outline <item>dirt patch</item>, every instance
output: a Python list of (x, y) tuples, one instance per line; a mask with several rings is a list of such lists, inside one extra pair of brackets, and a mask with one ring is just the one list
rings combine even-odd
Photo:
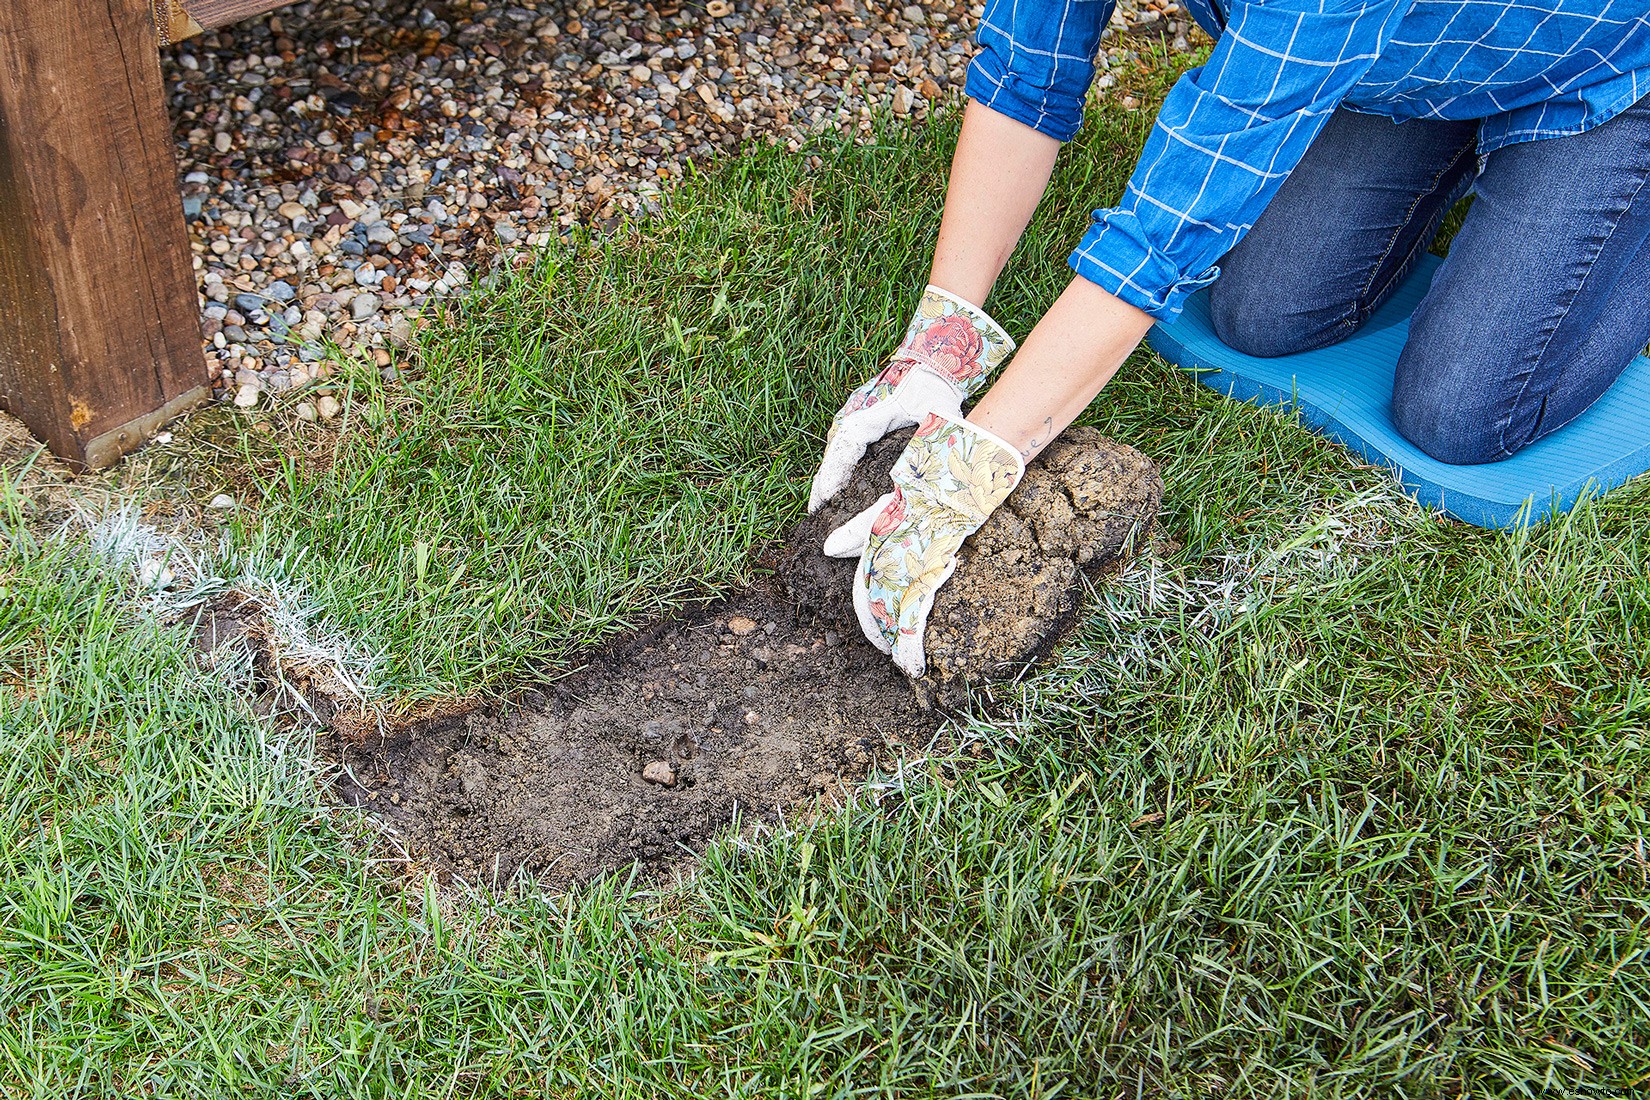
[(339, 755), (348, 772), (339, 789), (349, 801), (369, 807), (400, 834), (412, 855), (471, 881), (503, 883), (521, 873), (553, 886), (573, 884), (639, 861), (645, 870), (663, 870), (736, 822), (769, 823), (820, 798), (832, 801), (875, 766), (928, 745), (942, 719), (921, 708), (897, 671), (872, 647), (798, 616), (794, 607), (754, 591), (653, 629), (612, 649), (576, 676), (533, 694), (513, 712), (485, 710), (429, 721), (356, 746), (339, 738)]
[(891, 439), (874, 449), (841, 500), (801, 524), (776, 557), (771, 582), (611, 645), (578, 674), (525, 696), (518, 706), (433, 717), (382, 732), (336, 725), (332, 734), (341, 795), (387, 822), (416, 860), (469, 881), (503, 884), (523, 875), (557, 889), (635, 865), (657, 876), (730, 826), (778, 822), (851, 790), (872, 769), (930, 746), (944, 719), (932, 701), (954, 702), (969, 683), (1015, 671), (1046, 653), (1079, 608), (1086, 577), (1116, 566), (1149, 526), (1162, 490), (1154, 467), (1144, 457), (1081, 428), (1046, 453), (1012, 499), (972, 541), (929, 622), (930, 682), (914, 687), (861, 634), (848, 601), (854, 561), (825, 558), (819, 551), (825, 532), (879, 496), (904, 440)]

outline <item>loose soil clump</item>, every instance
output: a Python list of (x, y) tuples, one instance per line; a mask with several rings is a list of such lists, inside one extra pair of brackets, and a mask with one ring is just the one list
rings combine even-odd
[[(938, 592), (925, 632), (926, 683), (919, 685), (943, 701), (954, 700), (966, 685), (1013, 675), (1046, 656), (1076, 616), (1087, 583), (1117, 569), (1149, 535), (1161, 501), (1163, 485), (1155, 464), (1136, 449), (1110, 440), (1091, 427), (1068, 428), (1027, 470), (1023, 483), (962, 548), (956, 573)], [(844, 632), (860, 633), (852, 602), (853, 569), (819, 551), (827, 534), (881, 497), (889, 487), (888, 474), (907, 441), (898, 435), (881, 441), (868, 452), (846, 489), (802, 523), (787, 542), (779, 573), (794, 603)]]
[(773, 824), (850, 790), (872, 770), (931, 746), (943, 723), (942, 706), (963, 699), (967, 685), (1018, 671), (1046, 654), (1075, 616), (1088, 579), (1118, 566), (1149, 530), (1163, 487), (1150, 460), (1087, 429), (1073, 429), (1033, 465), (1020, 489), (964, 549), (957, 572), (939, 596), (928, 628), (929, 679), (913, 686), (862, 636), (850, 604), (854, 560), (824, 558), (819, 548), (827, 532), (879, 497), (905, 440), (892, 438), (873, 448), (842, 496), (799, 526), (778, 554), (772, 580), (612, 644), (577, 675), (525, 695), (518, 706), (439, 716), (381, 733), (333, 726), (340, 794), (390, 825), (413, 858), (468, 881), (501, 885), (525, 877), (559, 889), (635, 865), (656, 878), (728, 827)]

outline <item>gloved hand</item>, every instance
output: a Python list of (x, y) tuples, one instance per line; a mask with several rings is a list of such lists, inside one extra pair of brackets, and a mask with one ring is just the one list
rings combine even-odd
[(930, 413), (891, 470), (895, 490), (834, 531), (824, 543), (825, 553), (834, 557), (861, 556), (854, 584), (854, 605), (865, 636), (910, 676), (922, 676), (926, 666), (922, 636), (938, 590), (955, 571), (960, 546), (1012, 492), (1024, 475), (1025, 465), (1019, 452), (1002, 439), (962, 419)]
[(899, 348), (881, 372), (853, 392), (832, 422), (821, 464), (814, 478), (808, 511), (815, 511), (845, 486), (865, 449), (891, 431), (920, 423), (932, 411), (960, 419), (962, 402), (982, 388), (990, 376), (1015, 348), (1015, 343), (1000, 326), (981, 310), (933, 285), (927, 287)]

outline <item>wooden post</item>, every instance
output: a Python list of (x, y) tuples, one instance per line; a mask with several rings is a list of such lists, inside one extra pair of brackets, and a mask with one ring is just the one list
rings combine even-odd
[(149, 0), (0, 0), (0, 403), (63, 458), (82, 468), (103, 468), (148, 438), (163, 422), (210, 394), (199, 321), (199, 309), (180, 200)]

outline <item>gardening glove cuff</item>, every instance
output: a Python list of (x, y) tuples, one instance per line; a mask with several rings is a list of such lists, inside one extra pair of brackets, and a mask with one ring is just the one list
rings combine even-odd
[(910, 676), (921, 676), (926, 668), (923, 633), (938, 590), (953, 574), (961, 546), (1012, 492), (1024, 476), (1025, 464), (1017, 450), (995, 435), (967, 421), (932, 413), (927, 417), (892, 470), (895, 489), (827, 538), (824, 551), (834, 556), (860, 555), (854, 586), (855, 609), (865, 636)]
[(894, 430), (920, 423), (931, 412), (960, 419), (962, 403), (981, 389), (1015, 347), (1013, 339), (985, 312), (944, 289), (928, 285), (900, 345), (882, 371), (853, 392), (834, 419), (826, 441), (825, 452), (813, 482), (808, 511), (814, 511), (841, 490), (868, 446)]

